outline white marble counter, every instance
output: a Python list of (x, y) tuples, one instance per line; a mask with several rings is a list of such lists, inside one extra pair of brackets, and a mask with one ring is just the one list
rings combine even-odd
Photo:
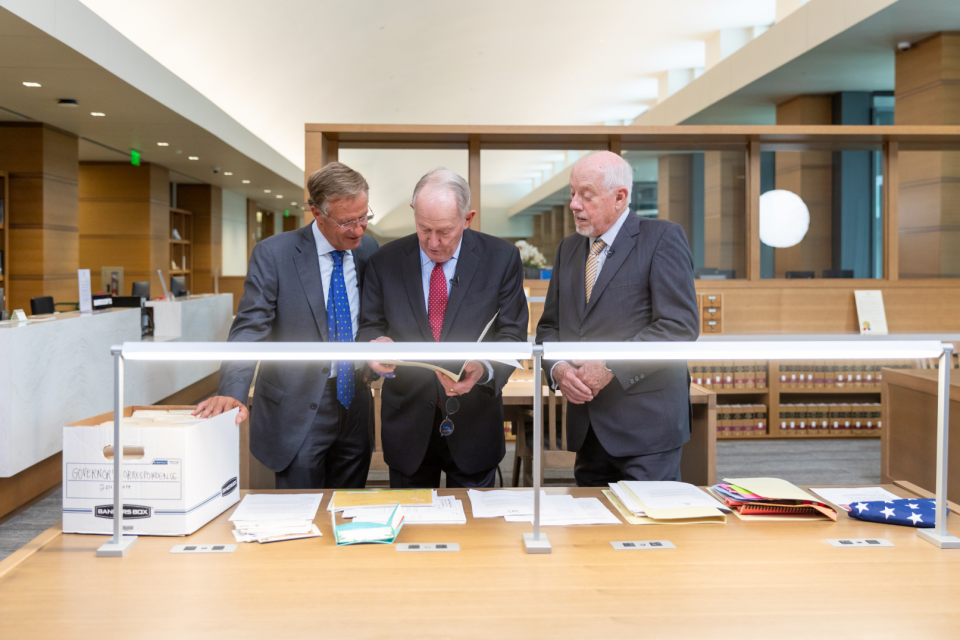
[[(113, 363), (109, 347), (125, 342), (140, 341), (140, 310), (135, 308), (109, 310), (92, 314), (64, 313), (46, 322), (0, 323), (0, 477), (9, 477), (60, 451), (62, 447), (62, 427), (73, 422), (111, 411), (113, 400)], [(125, 405), (152, 404), (214, 373), (220, 364), (211, 362), (130, 362), (125, 365)], [(182, 299), (182, 341), (225, 341), (230, 328), (233, 307), (232, 294), (189, 297)]]

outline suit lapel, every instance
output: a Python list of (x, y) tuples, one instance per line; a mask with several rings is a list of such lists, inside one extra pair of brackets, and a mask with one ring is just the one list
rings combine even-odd
[(402, 266), (403, 281), (406, 287), (409, 300), (422, 335), (423, 340), (432, 342), (433, 338), (427, 315), (427, 311), (424, 301), (422, 271), (418, 240), (414, 234), (411, 246), (407, 248), (406, 254)]
[(586, 306), (584, 316), (593, 309), (604, 290), (635, 247), (633, 239), (639, 232), (639, 218), (630, 211), (615, 239), (592, 290), (590, 302)]
[(480, 261), (477, 253), (478, 249), (476, 238), (470, 229), (464, 231), (461, 248), (455, 272), (455, 278), (459, 278), (458, 283), (450, 288), (450, 295), (447, 303), (441, 335), (441, 341), (445, 340), (458, 311), (464, 300)]
[(320, 275), (318, 254), (310, 224), (299, 230), (299, 240), (297, 246), (298, 254), (293, 257), (305, 295), (318, 327), (324, 341), (329, 341), (322, 280)]

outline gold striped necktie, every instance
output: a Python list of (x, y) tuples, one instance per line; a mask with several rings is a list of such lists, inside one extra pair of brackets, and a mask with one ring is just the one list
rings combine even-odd
[(591, 296), (592, 290), (596, 281), (599, 269), (599, 254), (607, 244), (601, 239), (597, 238), (592, 244), (590, 249), (590, 253), (587, 259), (585, 275), (586, 302), (589, 303)]

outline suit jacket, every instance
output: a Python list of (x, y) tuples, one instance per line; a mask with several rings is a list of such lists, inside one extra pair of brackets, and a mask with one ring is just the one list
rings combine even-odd
[[(593, 288), (589, 305), (585, 301), (585, 269), (589, 239), (576, 234), (566, 237), (558, 247), (544, 308), (537, 330), (537, 343), (564, 341), (693, 341), (699, 336), (699, 317), (692, 268), (692, 258), (685, 235), (680, 225), (662, 220), (641, 218), (630, 213), (618, 233)], [(680, 447), (689, 439), (691, 412), (686, 362), (609, 361), (607, 365), (616, 377), (587, 404), (568, 404), (568, 448), (578, 451), (591, 424), (604, 449), (612, 456), (633, 456), (660, 452)], [(544, 361), (547, 372), (556, 362)]]
[[(300, 229), (273, 236), (255, 245), (250, 260), (242, 298), (227, 341), (250, 342), (258, 341), (299, 342), (328, 341), (328, 334), (324, 287), (330, 285), (321, 281), (318, 253), (311, 224)], [(262, 362), (257, 378), (250, 425), (250, 448), (255, 457), (275, 472), (281, 471), (290, 464), (314, 421), (330, 370), (330, 364), (322, 362)], [(256, 366), (256, 362), (224, 362), (221, 367), (219, 393), (246, 403)], [(363, 275), (370, 256), (379, 246), (371, 236), (364, 235), (359, 246), (353, 253), (359, 287), (363, 287)], [(368, 393), (359, 383), (355, 394)]]
[[(459, 280), (450, 289), (440, 341), (469, 342), (478, 340), (486, 324), (500, 311), (484, 341), (527, 341), (528, 314), (523, 287), (523, 271), (518, 249), (505, 241), (482, 233), (465, 230), (454, 278)], [(365, 341), (386, 336), (397, 342), (433, 342), (423, 291), (419, 243), (416, 234), (388, 243), (372, 257), (367, 267), (361, 308), (363, 313), (358, 339)], [(405, 474), (413, 474), (422, 463), (430, 440), (437, 400), (446, 403), (446, 396), (434, 372), (426, 369), (399, 366), (394, 378), (385, 380), (382, 392), (382, 440), (385, 463)], [(468, 394), (458, 397), (460, 408), (451, 418), (455, 425), (454, 432), (446, 438), (457, 467), (465, 473), (474, 473), (494, 468), (505, 455), (501, 390), (514, 369), (507, 365), (491, 363), (495, 376), (485, 384), (477, 384)]]

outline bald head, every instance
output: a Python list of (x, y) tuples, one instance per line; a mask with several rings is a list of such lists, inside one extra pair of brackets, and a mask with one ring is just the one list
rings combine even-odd
[(572, 200), (570, 206), (573, 212), (577, 232), (585, 236), (595, 238), (600, 236), (610, 228), (629, 206), (633, 179), (633, 171), (631, 166), (617, 154), (607, 151), (603, 151), (582, 158), (575, 164), (571, 173), (570, 184)]

